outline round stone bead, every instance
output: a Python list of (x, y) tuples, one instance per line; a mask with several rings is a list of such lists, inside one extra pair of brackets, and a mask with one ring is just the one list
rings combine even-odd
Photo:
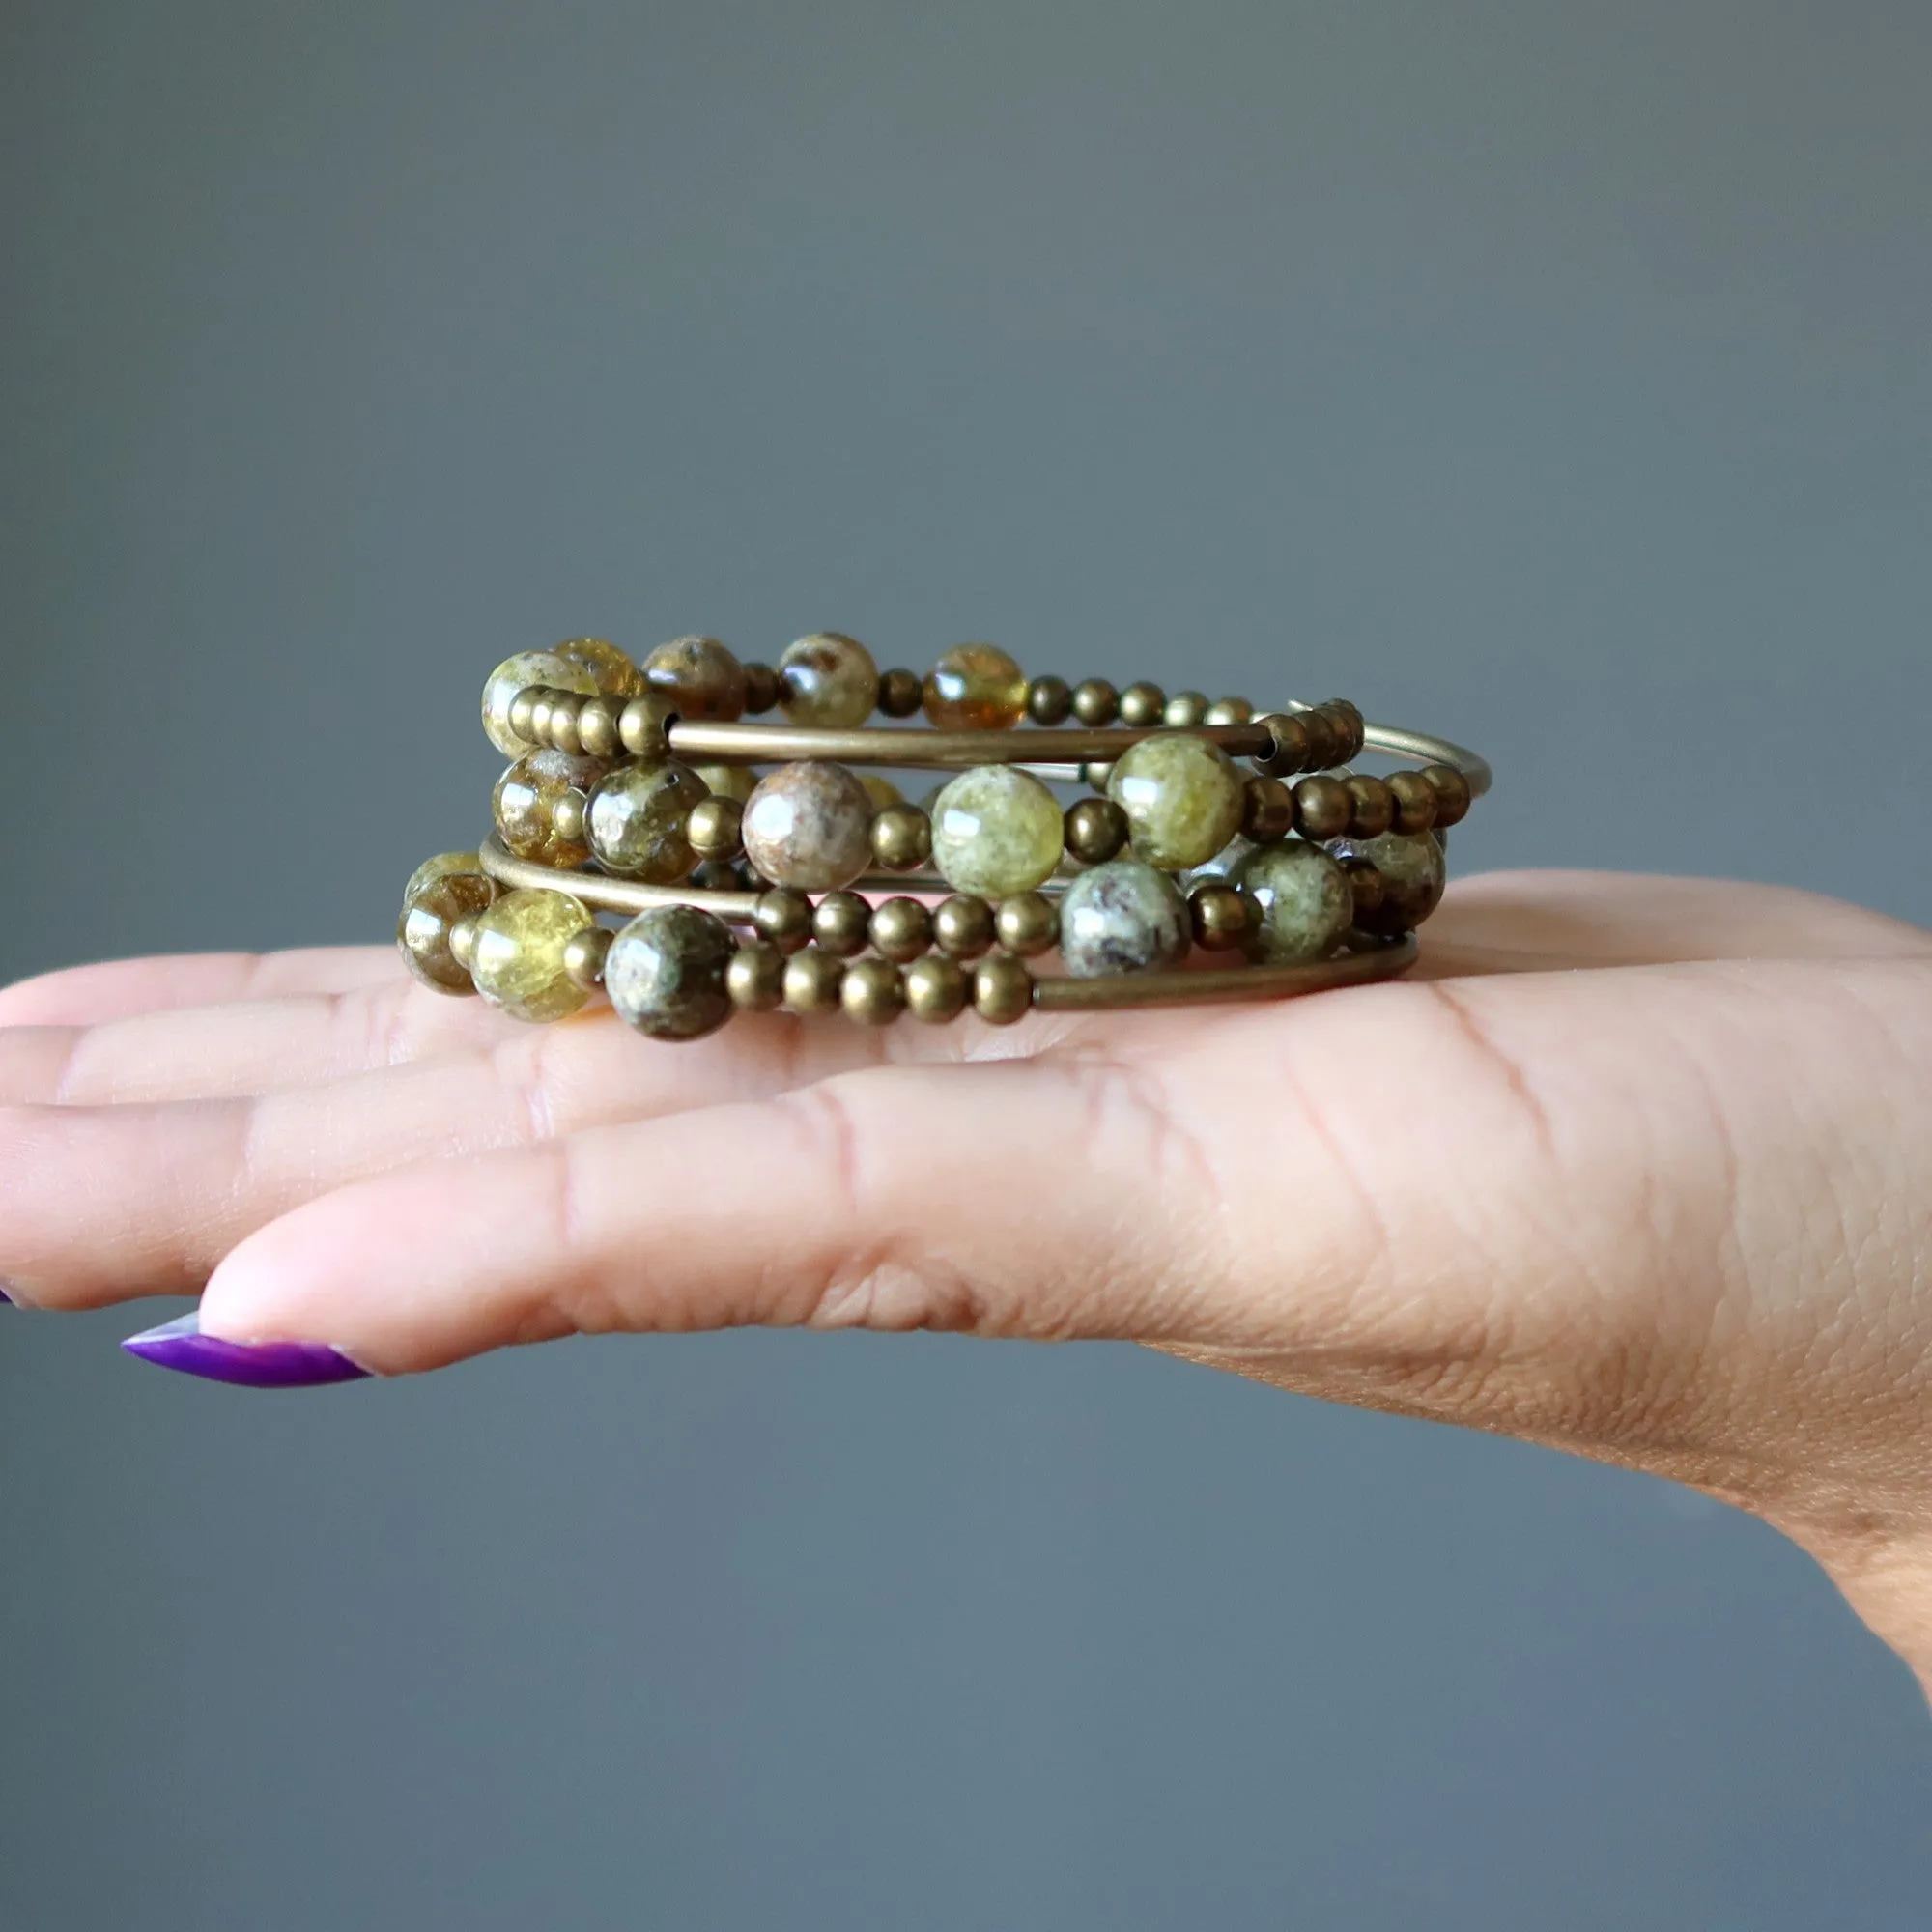
[(518, 653), (497, 666), (483, 687), (481, 712), (484, 730), (493, 746), (507, 758), (516, 760), (533, 749), (532, 744), (510, 729), (510, 707), (521, 691), (534, 687), (548, 687), (579, 693), (587, 696), (599, 695), (598, 681), (590, 669), (549, 650)]
[(1079, 979), (1159, 969), (1176, 963), (1187, 953), (1191, 936), (1190, 908), (1168, 874), (1136, 859), (1116, 859), (1094, 867), (1074, 878), (1060, 901), (1060, 951), (1068, 973)]
[(1440, 842), (1430, 833), (1408, 836), (1392, 832), (1374, 838), (1338, 838), (1328, 848), (1340, 860), (1365, 859), (1374, 866), (1384, 883), (1380, 904), (1362, 913), (1360, 923), (1366, 929), (1391, 937), (1419, 927), (1440, 904), (1446, 886), (1446, 862)]
[(654, 649), (641, 667), (644, 685), (667, 699), (680, 718), (695, 722), (735, 722), (745, 715), (748, 680), (743, 667), (722, 640), (694, 634), (677, 639)]
[(668, 1040), (691, 1040), (717, 1030), (735, 1010), (727, 976), (736, 948), (728, 927), (711, 913), (689, 905), (663, 905), (645, 910), (615, 934), (604, 962), (604, 986), (614, 1009), (631, 1026), (650, 1037)]
[(1017, 724), (1026, 714), (1030, 692), (1029, 681), (1017, 662), (1008, 652), (989, 642), (969, 642), (952, 647), (941, 655), (923, 682), (923, 706), (930, 724), (940, 729), (1006, 729)]
[(494, 818), (502, 840), (516, 856), (559, 867), (574, 868), (583, 864), (589, 853), (586, 844), (565, 838), (557, 829), (556, 809), (568, 791), (591, 792), (609, 769), (608, 762), (547, 749), (527, 754), (504, 771), (493, 793)]
[(792, 724), (808, 727), (843, 728), (864, 724), (871, 715), (878, 697), (879, 674), (875, 660), (861, 642), (841, 633), (818, 633), (798, 639), (786, 647), (779, 663), (781, 711)]
[(1237, 868), (1234, 882), (1250, 907), (1248, 926), (1242, 938), (1243, 949), (1256, 963), (1271, 965), (1300, 964), (1324, 958), (1334, 952), (1354, 920), (1354, 893), (1346, 871), (1326, 850), (1305, 840), (1293, 838), (1255, 848)]
[(398, 945), (411, 973), (421, 983), (441, 994), (466, 995), (475, 991), (470, 974), (450, 950), (450, 932), (457, 920), (485, 911), (496, 895), (495, 882), (481, 870), (476, 852), (438, 854), (418, 867), (407, 885), (397, 931)]
[(1034, 889), (1054, 873), (1064, 850), (1064, 816), (1054, 795), (1040, 780), (1015, 767), (991, 765), (970, 769), (944, 785), (933, 806), (931, 837), (934, 862), (944, 878), (960, 891), (999, 899)]
[(867, 795), (875, 814), (895, 806), (904, 805), (904, 794), (895, 782), (876, 774), (867, 773), (860, 775), (860, 781)]
[(1133, 745), (1115, 764), (1107, 794), (1126, 814), (1134, 856), (1158, 868), (1176, 870), (1202, 866), (1223, 848), (1240, 828), (1244, 799), (1242, 775), (1216, 746), (1189, 733), (1159, 733)]
[(570, 943), (580, 930), (596, 923), (587, 908), (572, 895), (545, 890), (514, 890), (499, 896), (476, 918), (470, 972), (479, 994), (513, 1017), (533, 1023), (560, 1019), (580, 1009), (589, 995), (572, 978), (567, 965)]
[(746, 852), (756, 871), (774, 884), (817, 893), (846, 886), (867, 868), (871, 856), (872, 804), (861, 781), (842, 765), (810, 759), (781, 766), (760, 781), (746, 804), (742, 827)]
[(748, 801), (758, 780), (758, 774), (753, 767), (734, 765), (704, 765), (693, 767), (713, 795), (732, 799), (742, 804)]
[(690, 766), (668, 760), (630, 760), (610, 772), (590, 794), (586, 822), (589, 847), (607, 872), (655, 885), (671, 885), (688, 877), (698, 861), (687, 835), (692, 809), (711, 796), (703, 781)]
[(555, 647), (555, 656), (589, 672), (600, 695), (624, 699), (639, 694), (644, 687), (639, 669), (623, 650), (608, 640), (592, 637), (585, 637), (565, 641)]

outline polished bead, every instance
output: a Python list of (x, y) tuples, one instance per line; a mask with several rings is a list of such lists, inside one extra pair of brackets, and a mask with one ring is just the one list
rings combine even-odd
[(1119, 694), (1119, 718), (1122, 724), (1129, 727), (1142, 728), (1159, 725), (1162, 722), (1166, 701), (1166, 694), (1160, 686), (1150, 681), (1142, 680), (1130, 684)]
[(869, 957), (856, 961), (847, 968), (840, 985), (840, 1005), (847, 1018), (867, 1026), (883, 1026), (893, 1021), (905, 1009), (906, 994), (899, 968), (888, 959)]
[(1314, 775), (1300, 781), (1294, 787), (1296, 828), (1311, 839), (1320, 840), (1342, 836), (1347, 830), (1353, 813), (1353, 800), (1342, 781), (1327, 775)]
[[(467, 975), (472, 966), (475, 946), (477, 914), (466, 913), (450, 923), (448, 933), (448, 948), (451, 956)], [(474, 991), (473, 980), (468, 990)]]
[(515, 694), (507, 712), (507, 734), (521, 747), (536, 747), (544, 743), (536, 727), (536, 707), (540, 699), (548, 700), (548, 689), (543, 687), (527, 687)]
[(589, 992), (602, 985), (605, 962), (613, 935), (603, 926), (592, 924), (581, 928), (566, 945), (563, 962), (565, 971), (574, 983)]
[(1094, 760), (1084, 763), (1081, 768), (1081, 780), (1095, 791), (1104, 795), (1111, 781), (1115, 766), (1113, 760)]
[(739, 893), (747, 890), (759, 891), (763, 886), (740, 861), (728, 859), (709, 859), (699, 861), (687, 881), (690, 887), (702, 891)]
[(841, 957), (850, 957), (864, 951), (868, 941), (871, 911), (870, 903), (860, 895), (841, 890), (827, 894), (817, 901), (813, 911), (812, 935), (814, 942), (826, 951)]
[(729, 860), (741, 852), (743, 806), (734, 799), (708, 794), (691, 808), (687, 828), (687, 838), (693, 851), (702, 860)]
[(872, 806), (861, 781), (843, 766), (817, 759), (783, 765), (763, 778), (744, 809), (743, 835), (747, 854), (758, 873), (774, 883), (818, 893), (845, 886), (867, 869), (871, 858)]
[(1349, 877), (1354, 900), (1355, 923), (1367, 929), (1373, 929), (1373, 917), (1379, 912), (1384, 902), (1386, 890), (1378, 869), (1371, 861), (1361, 858), (1348, 858), (1340, 861)]
[(577, 723), (582, 749), (587, 754), (603, 758), (613, 758), (620, 754), (623, 747), (618, 725), (623, 703), (615, 698), (601, 696), (584, 699), (578, 714)]
[(840, 1004), (840, 988), (845, 970), (844, 961), (814, 947), (793, 953), (785, 962), (782, 982), (783, 1004), (796, 1014), (835, 1011)]
[(620, 741), (624, 749), (633, 755), (646, 760), (660, 760), (670, 756), (667, 729), (673, 713), (667, 699), (656, 694), (644, 694), (627, 701), (619, 715), (618, 727)]
[(1162, 713), (1162, 722), (1169, 729), (1192, 729), (1206, 723), (1209, 701), (1204, 693), (1189, 691), (1178, 694), (1168, 698)]
[(896, 668), (883, 672), (879, 677), (877, 708), (884, 715), (896, 720), (910, 717), (920, 712), (923, 699), (923, 684), (918, 674), (908, 668)]
[(533, 720), (540, 717), (542, 736), (552, 748), (576, 755), (582, 755), (585, 749), (581, 738), (579, 721), (582, 706), (589, 700), (579, 694), (560, 692), (553, 694), (541, 712), (533, 714)]
[(656, 647), (643, 663), (642, 677), (645, 688), (664, 698), (677, 717), (694, 722), (737, 722), (746, 709), (746, 677), (743, 666), (719, 639), (690, 634)]
[(1092, 728), (1103, 727), (1114, 724), (1120, 713), (1120, 695), (1111, 683), (1102, 679), (1087, 679), (1077, 686), (1072, 695), (1071, 706), (1073, 716), (1080, 724)]
[(1456, 767), (1444, 764), (1433, 764), (1422, 768), (1420, 775), (1436, 794), (1436, 810), (1432, 828), (1439, 833), (1459, 823), (1467, 815), (1473, 801), (1473, 793), (1467, 778)]
[(1264, 775), (1286, 779), (1306, 769), (1310, 761), (1310, 746), (1306, 728), (1299, 716), (1290, 713), (1269, 714), (1259, 721), (1269, 730), (1272, 750), (1251, 759), (1256, 771)]
[(889, 871), (907, 871), (924, 865), (931, 852), (931, 826), (925, 810), (916, 805), (900, 804), (887, 807), (877, 812), (870, 829), (871, 851), (878, 865)]
[(1063, 811), (1044, 782), (1014, 766), (986, 765), (965, 771), (943, 786), (932, 814), (932, 849), (935, 866), (948, 882), (961, 891), (999, 898), (1035, 888), (1052, 874), (1064, 850)]
[(995, 930), (999, 945), (1015, 956), (1030, 957), (1049, 951), (1057, 944), (1059, 914), (1053, 901), (1036, 891), (1002, 898), (995, 912)]
[(1027, 713), (1035, 723), (1046, 726), (1059, 725), (1071, 714), (1073, 700), (1071, 688), (1064, 678), (1050, 674), (1033, 679), (1028, 687)]
[(1227, 843), (1239, 827), (1243, 805), (1243, 777), (1216, 745), (1189, 733), (1161, 733), (1140, 741), (1118, 759), (1107, 792), (1126, 814), (1134, 857), (1160, 868), (1177, 869), (1202, 866)]
[(1188, 900), (1194, 941), (1208, 952), (1226, 951), (1241, 944), (1250, 923), (1248, 902), (1237, 889), (1225, 883), (1208, 882), (1193, 888)]
[(590, 672), (598, 694), (622, 700), (638, 694), (644, 688), (638, 668), (621, 648), (604, 639), (585, 637), (568, 640), (555, 646), (555, 655), (567, 663)]
[(475, 990), (468, 969), (453, 953), (450, 931), (457, 922), (486, 909), (496, 895), (495, 882), (481, 870), (478, 855), (472, 851), (439, 854), (418, 867), (407, 885), (397, 930), (398, 946), (412, 976), (425, 986), (441, 993), (467, 996)]
[(923, 700), (926, 717), (937, 729), (1004, 729), (1012, 727), (1025, 716), (1029, 694), (1029, 681), (1016, 660), (999, 646), (986, 642), (968, 642), (943, 652), (923, 680)]
[(589, 847), (607, 872), (655, 885), (671, 885), (687, 878), (698, 860), (689, 838), (689, 821), (695, 810), (711, 797), (695, 770), (673, 759), (656, 761), (631, 760), (613, 769), (591, 793), (586, 815)]
[(812, 902), (804, 893), (790, 888), (775, 888), (761, 894), (753, 905), (753, 924), (760, 936), (774, 945), (781, 952), (791, 953), (805, 946), (810, 937), (813, 916)]
[(1437, 800), (1435, 789), (1427, 778), (1417, 771), (1406, 770), (1394, 773), (1387, 782), (1395, 804), (1394, 831), (1405, 836), (1415, 836), (1429, 831), (1435, 823)]
[(1364, 838), (1376, 837), (1391, 829), (1396, 815), (1396, 800), (1390, 785), (1379, 778), (1356, 773), (1343, 781), (1352, 801), (1350, 819), (1347, 829), (1350, 836)]
[(1247, 699), (1237, 696), (1220, 698), (1208, 706), (1203, 722), (1209, 726), (1227, 726), (1246, 724), (1254, 719), (1254, 707)]
[(614, 935), (604, 964), (604, 986), (614, 1010), (631, 1026), (649, 1037), (666, 1040), (693, 1040), (717, 1030), (735, 1010), (725, 980), (736, 946), (728, 927), (712, 913), (692, 905), (670, 904), (647, 908)]
[(945, 1023), (956, 1017), (967, 1004), (968, 990), (965, 969), (955, 960), (944, 954), (930, 954), (916, 960), (904, 968), (903, 979), (907, 1007), (915, 1018), (927, 1023)]
[(1298, 715), (1308, 746), (1307, 765), (1316, 772), (1326, 771), (1341, 762), (1342, 735), (1331, 719), (1319, 708), (1312, 708)]
[(564, 792), (555, 802), (552, 810), (552, 819), (556, 838), (565, 847), (585, 843), (586, 832), (587, 795), (582, 790), (572, 787)]
[(874, 814), (894, 806), (905, 804), (904, 794), (895, 783), (880, 775), (868, 772), (860, 775), (860, 781), (866, 791)]
[(584, 842), (560, 839), (556, 832), (555, 809), (568, 791), (589, 792), (610, 769), (604, 762), (546, 749), (528, 753), (507, 769), (498, 780), (493, 795), (494, 819), (503, 843), (519, 857), (555, 867), (573, 868), (582, 865), (589, 855)]
[(887, 899), (871, 911), (868, 929), (871, 946), (885, 958), (903, 964), (926, 952), (932, 942), (933, 928), (932, 914), (921, 901), (904, 895)]
[(1302, 838), (1258, 847), (1240, 866), (1234, 882), (1249, 904), (1249, 925), (1241, 943), (1249, 957), (1262, 964), (1299, 964), (1324, 958), (1333, 952), (1354, 921), (1354, 898), (1347, 874), (1326, 850)]
[(860, 641), (838, 633), (820, 633), (802, 638), (789, 644), (780, 659), (781, 705), (787, 719), (797, 726), (843, 728), (865, 724), (874, 709), (879, 688), (879, 670), (869, 652)]
[(779, 674), (774, 668), (761, 662), (751, 662), (743, 667), (746, 679), (745, 713), (749, 715), (761, 715), (776, 708), (780, 700), (781, 687)]
[(752, 766), (716, 764), (693, 767), (714, 796), (731, 799), (741, 805), (748, 801), (758, 781), (758, 772)]
[(1060, 948), (1067, 972), (1078, 979), (1160, 969), (1185, 956), (1191, 938), (1189, 907), (1169, 874), (1138, 859), (1127, 857), (1097, 866), (1074, 878), (1060, 902)]
[(782, 1003), (785, 956), (777, 947), (762, 939), (741, 943), (726, 968), (725, 988), (734, 1006), (741, 1010), (763, 1012), (775, 1009)]
[(1084, 865), (1098, 865), (1117, 856), (1126, 843), (1129, 829), (1125, 813), (1109, 798), (1082, 798), (1069, 807), (1065, 813), (1064, 838), (1066, 850)]
[(974, 1008), (981, 1019), (993, 1025), (1009, 1025), (1022, 1018), (1032, 1007), (1033, 978), (1023, 961), (1007, 953), (994, 953), (980, 960), (972, 970), (972, 991)]
[(517, 1019), (534, 1022), (556, 1020), (580, 1010), (588, 996), (571, 978), (566, 963), (570, 943), (580, 931), (595, 923), (588, 909), (572, 895), (545, 890), (515, 890), (502, 895), (477, 916), (470, 967), (475, 985), (487, 1000)]
[(1280, 779), (1257, 775), (1244, 781), (1241, 829), (1243, 836), (1256, 843), (1272, 842), (1288, 836), (1293, 827), (1295, 811), (1293, 793)]
[(975, 958), (988, 950), (995, 938), (995, 923), (992, 909), (982, 898), (961, 895), (944, 899), (933, 912), (934, 942), (941, 952), (953, 958), (964, 960)]
[(522, 691), (538, 687), (550, 687), (594, 696), (600, 689), (596, 678), (587, 668), (567, 661), (552, 650), (517, 653), (497, 667), (483, 687), (481, 712), (484, 730), (495, 749), (513, 761), (536, 747), (536, 740), (519, 736), (511, 727), (510, 708)]
[(1342, 762), (1347, 762), (1360, 755), (1365, 747), (1366, 725), (1363, 714), (1351, 701), (1338, 698), (1325, 701), (1320, 708), (1336, 723), (1339, 745), (1339, 757)]
[(1372, 911), (1358, 915), (1358, 923), (1367, 930), (1391, 936), (1416, 928), (1439, 906), (1446, 885), (1446, 864), (1441, 847), (1433, 835), (1407, 836), (1393, 832), (1369, 840), (1339, 839), (1329, 848), (1343, 862), (1357, 859), (1369, 861), (1382, 878), (1382, 901)]

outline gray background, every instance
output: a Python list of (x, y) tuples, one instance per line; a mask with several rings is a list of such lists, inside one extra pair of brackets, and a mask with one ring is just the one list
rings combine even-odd
[[(1932, 687), (1932, 124), (1923, 4), (1624, 3), (867, 6), (7, 1), (0, 13), (4, 975), (111, 953), (383, 937), (416, 859), (477, 835), (493, 770), (473, 693), (506, 652), (594, 630), (637, 645), (705, 628), (757, 656), (830, 624), (915, 664), (959, 637), (997, 637), (1034, 666), (1362, 702), (1493, 750), (1503, 789), (1460, 842), (1463, 864), (1579, 863), (1789, 880), (1932, 921), (1922, 730)], [(408, 1383), (272, 1400), (165, 1378), (114, 1351), (141, 1312), (0, 1319), (0, 1922), (10, 1928), (1046, 1927), (1899, 1927), (1923, 1924), (1932, 1887), (1932, 1728), (1909, 1681), (1804, 1559), (1756, 1524), (1662, 1485), (1455, 1432), (1335, 1411), (1123, 1350), (758, 1335), (557, 1346)]]

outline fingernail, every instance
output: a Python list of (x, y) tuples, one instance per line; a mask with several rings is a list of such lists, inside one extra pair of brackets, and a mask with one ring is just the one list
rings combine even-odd
[(125, 1340), (121, 1348), (140, 1359), (191, 1376), (242, 1386), (272, 1388), (315, 1386), (364, 1378), (370, 1374), (342, 1350), (328, 1345), (284, 1341), (243, 1344), (202, 1334), (198, 1310)]

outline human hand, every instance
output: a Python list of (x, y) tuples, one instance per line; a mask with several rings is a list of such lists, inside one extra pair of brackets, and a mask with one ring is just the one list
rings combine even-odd
[(239, 1341), (326, 1342), (384, 1375), (431, 1369), (490, 1348), (575, 1333), (774, 1323), (1130, 1340), (1312, 1395), (1500, 1432), (1688, 1482), (1764, 1517), (1809, 1549), (1932, 1690), (1932, 934), (1805, 894), (1708, 882), (1546, 872), (1474, 878), (1451, 890), (1413, 980), (1274, 1006), (1035, 1017), (1006, 1031), (746, 1018), (696, 1046), (652, 1047), (601, 1009), (545, 1029), (415, 988), (387, 949), (132, 961), (53, 975), (0, 993), (0, 1271), (19, 1300), (58, 1310), (204, 1289), (204, 1330)]

